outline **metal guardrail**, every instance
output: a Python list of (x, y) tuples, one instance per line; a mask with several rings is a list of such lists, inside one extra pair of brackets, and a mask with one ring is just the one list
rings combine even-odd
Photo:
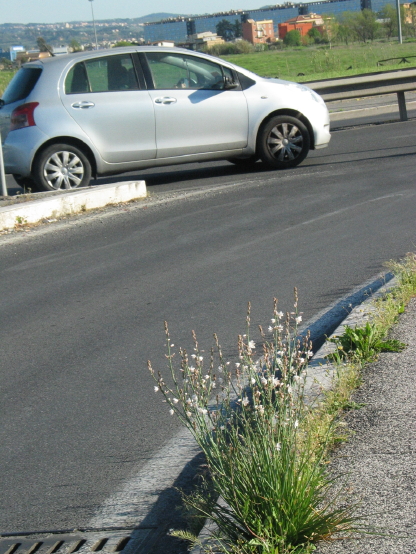
[(325, 101), (331, 101), (396, 93), (397, 94), (400, 117), (401, 121), (405, 121), (408, 119), (405, 99), (405, 92), (408, 91), (416, 90), (416, 69), (404, 69), (385, 72), (375, 73), (336, 79), (330, 79), (304, 83), (319, 94), (320, 94)]

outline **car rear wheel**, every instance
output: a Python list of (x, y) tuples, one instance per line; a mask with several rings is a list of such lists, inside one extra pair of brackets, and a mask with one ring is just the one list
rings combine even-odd
[(308, 130), (304, 124), (296, 118), (284, 115), (274, 117), (267, 122), (260, 130), (258, 140), (258, 152), (263, 162), (270, 167), (278, 169), (284, 169), (294, 167), (301, 163), (306, 157), (310, 148), (310, 138)]
[(36, 158), (33, 169), (33, 175), (39, 190), (48, 191), (71, 189), (87, 186), (91, 179), (91, 165), (86, 155), (80, 150), (72, 145), (64, 144), (53, 144), (47, 148)]

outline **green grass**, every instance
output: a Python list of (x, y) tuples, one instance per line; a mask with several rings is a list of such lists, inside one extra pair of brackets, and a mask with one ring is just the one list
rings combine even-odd
[[(377, 62), (384, 59), (397, 57), (416, 56), (416, 42), (411, 42), (400, 45), (396, 42), (373, 42), (375, 43), (360, 44), (356, 43), (348, 46), (339, 46), (303, 47), (246, 54), (224, 56), (225, 60), (238, 65), (265, 77), (275, 77), (295, 81), (308, 81), (396, 69), (416, 67), (416, 58), (409, 58), (410, 64), (395, 64), (390, 62), (378, 67)], [(305, 74), (300, 76), (299, 72)]]
[(16, 71), (0, 71), (0, 97), (1, 97), (8, 84), (14, 75)]

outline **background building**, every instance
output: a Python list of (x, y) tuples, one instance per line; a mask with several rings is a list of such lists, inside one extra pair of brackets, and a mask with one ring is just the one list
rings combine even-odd
[(269, 43), (275, 41), (274, 27), (273, 20), (256, 21), (249, 19), (242, 23), (242, 38), (253, 44), (262, 43)]
[[(359, 11), (365, 9), (370, 9), (377, 13), (387, 4), (396, 5), (394, 0), (321, 0), (302, 4), (287, 3), (261, 9), (232, 11), (192, 17), (183, 17), (170, 19), (144, 24), (144, 38), (146, 43), (151, 43), (163, 40), (172, 40), (176, 43), (185, 43), (190, 35), (209, 31), (216, 34), (216, 25), (224, 19), (234, 24), (237, 19), (243, 23), (251, 19), (255, 21), (273, 20), (274, 35), (278, 36), (278, 25), (292, 18), (312, 12), (327, 15), (337, 16), (346, 11)], [(400, 0), (400, 4), (405, 4), (407, 0)]]
[(278, 24), (278, 33), (279, 39), (283, 40), (288, 32), (294, 30), (299, 31), (301, 36), (305, 36), (311, 28), (315, 28), (319, 31), (322, 32), (324, 28), (324, 22), (321, 16), (314, 13), (311, 13), (307, 15), (300, 15), (294, 18), (292, 18), (283, 23)]

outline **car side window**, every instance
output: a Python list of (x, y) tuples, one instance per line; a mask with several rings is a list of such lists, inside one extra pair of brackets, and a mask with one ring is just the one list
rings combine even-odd
[(90, 92), (104, 92), (121, 91), (138, 90), (139, 86), (133, 62), (129, 53), (120, 55), (108, 56), (89, 60), (76, 64), (70, 71), (67, 76), (65, 83), (65, 90), (66, 94), (72, 94)]
[(224, 70), (228, 71), (232, 77), (231, 71), (218, 64), (197, 57), (177, 54), (158, 52), (145, 53), (146, 54), (155, 89), (197, 89), (220, 90), (224, 89)]

